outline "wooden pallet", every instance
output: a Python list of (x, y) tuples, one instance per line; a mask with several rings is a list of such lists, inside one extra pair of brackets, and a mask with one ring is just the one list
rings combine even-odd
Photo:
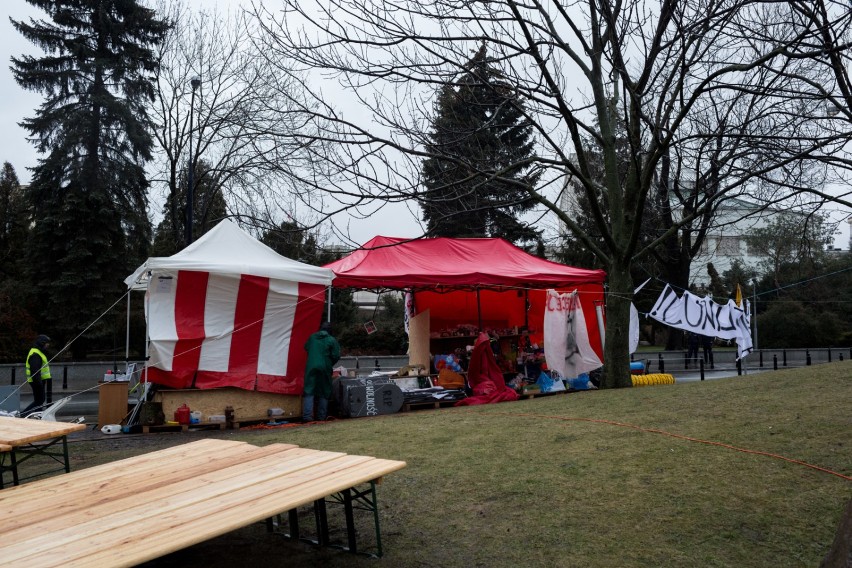
[(424, 401), (420, 402), (404, 403), (402, 407), (402, 412), (406, 412), (414, 410), (444, 408), (453, 406), (459, 400), (439, 400), (437, 401)]
[(142, 427), (142, 433), (145, 434), (155, 432), (173, 432), (178, 431), (183, 432), (201, 430), (224, 430), (227, 425), (223, 422), (203, 422), (205, 423), (189, 424), (184, 424), (144, 425)]
[(519, 399), (529, 399), (538, 397), (551, 396), (556, 395), (565, 394), (569, 392), (579, 392), (577, 391), (572, 391), (570, 389), (566, 390), (549, 392), (539, 392), (533, 393), (519, 394)]

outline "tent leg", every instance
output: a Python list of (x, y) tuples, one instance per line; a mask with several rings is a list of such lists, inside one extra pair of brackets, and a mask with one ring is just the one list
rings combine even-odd
[(602, 310), (602, 306), (599, 302), (595, 302), (595, 309), (598, 327), (601, 340), (601, 348), (603, 349), (605, 346), (605, 328), (603, 318)]

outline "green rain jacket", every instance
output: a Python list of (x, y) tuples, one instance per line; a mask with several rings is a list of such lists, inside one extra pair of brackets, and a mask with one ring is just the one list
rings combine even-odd
[(336, 339), (325, 330), (313, 333), (304, 346), (308, 354), (305, 374), (304, 389), (305, 394), (318, 396), (324, 398), (330, 398), (332, 390), (332, 372), (333, 366), (340, 358), (340, 346)]

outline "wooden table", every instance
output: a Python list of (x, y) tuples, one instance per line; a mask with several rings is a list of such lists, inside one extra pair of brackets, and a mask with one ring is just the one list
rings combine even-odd
[[(34, 567), (61, 566), (110, 567), (133, 566), (283, 513), (367, 483), (371, 486), (377, 535), (380, 544), (378, 509), (375, 499), (375, 484), (383, 475), (405, 467), (405, 462), (300, 448), (286, 443), (259, 447), (233, 440), (206, 439), (14, 487), (0, 492), (0, 557), (4, 564)], [(346, 516), (350, 541), (354, 536), (349, 503)]]
[[(39, 455), (48, 457), (62, 464), (65, 472), (70, 472), (67, 443), (67, 434), (85, 429), (87, 425), (70, 423), (8, 417), (0, 416), (0, 489), (4, 488), (4, 477), (7, 472), (11, 472), (14, 485), (19, 485), (21, 479), (18, 473), (19, 464), (35, 456)], [(61, 454), (55, 447), (60, 442), (62, 446)], [(11, 463), (6, 465), (7, 457)]]

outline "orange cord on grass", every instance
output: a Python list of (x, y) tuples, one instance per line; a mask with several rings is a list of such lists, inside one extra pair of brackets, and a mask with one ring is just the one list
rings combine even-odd
[(852, 476), (845, 475), (831, 470), (802, 461), (789, 458), (773, 453), (737, 447), (729, 444), (699, 439), (672, 433), (657, 429), (643, 427), (631, 424), (601, 419), (556, 416), (527, 413), (505, 413), (499, 412), (494, 414), (525, 417), (544, 418), (567, 421), (579, 421), (606, 424), (624, 427), (646, 432), (659, 434), (683, 440), (721, 447), (745, 453), (766, 456), (806, 467), (836, 476), (848, 481), (852, 481)]

